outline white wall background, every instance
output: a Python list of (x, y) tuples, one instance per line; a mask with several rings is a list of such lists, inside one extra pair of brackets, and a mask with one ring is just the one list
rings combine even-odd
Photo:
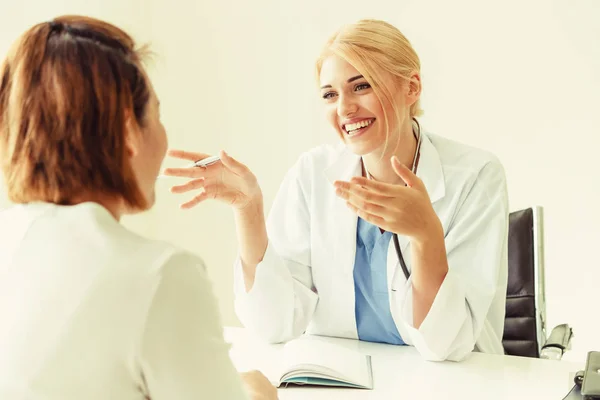
[[(507, 0), (500, 2), (469, 0), (405, 0), (401, 1), (317, 0), (298, 1), (258, 0), (252, 2), (215, 0), (169, 2), (162, 0), (97, 1), (86, 3), (76, 0), (48, 3), (38, 0), (19, 4), (2, 0), (0, 51), (2, 55), (16, 34), (32, 23), (60, 13), (85, 13), (110, 20), (131, 31), (140, 41), (150, 41), (157, 55), (150, 72), (162, 103), (163, 121), (168, 129), (172, 146), (212, 153), (222, 148), (249, 165), (260, 179), (268, 209), (284, 174), (300, 153), (324, 141), (336, 141), (336, 135), (324, 123), (313, 74), (313, 62), (324, 40), (342, 24), (366, 17), (382, 18), (398, 26), (412, 42), (422, 60), (424, 126), (436, 133), (493, 151), (503, 160), (508, 176), (512, 210), (536, 204), (545, 206), (547, 312), (550, 326), (569, 321), (576, 333), (574, 349), (566, 358), (581, 361), (588, 350), (600, 350), (600, 326), (595, 309), (600, 266), (596, 253), (600, 240), (600, 174), (597, 167), (600, 156), (600, 22), (600, 0)], [(157, 207), (149, 213), (126, 219), (125, 224), (148, 235), (173, 241), (201, 255), (210, 267), (225, 324), (237, 324), (232, 305), (231, 268), (236, 252), (232, 214), (227, 207), (210, 202), (184, 213), (176, 206), (186, 198), (167, 193), (173, 178), (159, 182)]]

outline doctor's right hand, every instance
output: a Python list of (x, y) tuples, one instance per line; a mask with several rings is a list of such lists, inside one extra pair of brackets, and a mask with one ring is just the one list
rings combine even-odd
[[(220, 151), (220, 161), (212, 165), (205, 167), (179, 168), (166, 168), (164, 174), (169, 176), (190, 178), (189, 182), (171, 187), (171, 193), (186, 193), (192, 191), (203, 190), (191, 199), (181, 205), (181, 208), (189, 209), (208, 199), (215, 199), (230, 205), (239, 210), (244, 209), (250, 205), (262, 201), (262, 193), (255, 176), (249, 168), (231, 157), (226, 152)], [(168, 156), (194, 162), (209, 157), (208, 154), (188, 152), (181, 150), (169, 150)]]

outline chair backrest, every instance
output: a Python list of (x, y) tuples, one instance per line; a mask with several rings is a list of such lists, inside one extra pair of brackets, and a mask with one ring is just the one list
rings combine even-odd
[(545, 325), (545, 305), (543, 247), (543, 207), (533, 207), (526, 209), (512, 212), (509, 217), (508, 260), (508, 280), (506, 310), (503, 344), (506, 354), (512, 355), (539, 358), (541, 347), (545, 342), (546, 338)]

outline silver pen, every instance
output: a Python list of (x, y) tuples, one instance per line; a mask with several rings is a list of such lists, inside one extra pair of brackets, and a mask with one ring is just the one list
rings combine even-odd
[(220, 156), (216, 155), (217, 156), (212, 156), (196, 161), (193, 163), (187, 166), (187, 168), (200, 167), (206, 167), (210, 165), (214, 164), (220, 161)]
[[(194, 163), (190, 164), (183, 168), (191, 168), (198, 167), (205, 168), (216, 163), (220, 161), (220, 156), (216, 155), (217, 156), (211, 156), (194, 162)], [(159, 179), (168, 177), (170, 176), (161, 174), (156, 178)]]

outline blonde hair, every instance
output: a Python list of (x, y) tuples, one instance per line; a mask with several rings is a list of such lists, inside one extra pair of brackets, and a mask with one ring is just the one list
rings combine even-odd
[[(334, 54), (344, 59), (361, 73), (370, 85), (382, 105), (388, 104), (392, 106), (398, 124), (400, 124), (400, 112), (394, 99), (393, 91), (385, 83), (384, 72), (403, 82), (409, 82), (413, 73), (420, 73), (420, 62), (419, 57), (406, 37), (393, 25), (381, 20), (365, 19), (343, 27), (330, 37), (316, 63), (316, 76), (318, 81), (324, 60), (330, 55)], [(423, 113), (420, 107), (420, 99), (410, 106), (410, 118), (419, 117)], [(383, 107), (387, 135), (389, 133), (389, 119)]]

